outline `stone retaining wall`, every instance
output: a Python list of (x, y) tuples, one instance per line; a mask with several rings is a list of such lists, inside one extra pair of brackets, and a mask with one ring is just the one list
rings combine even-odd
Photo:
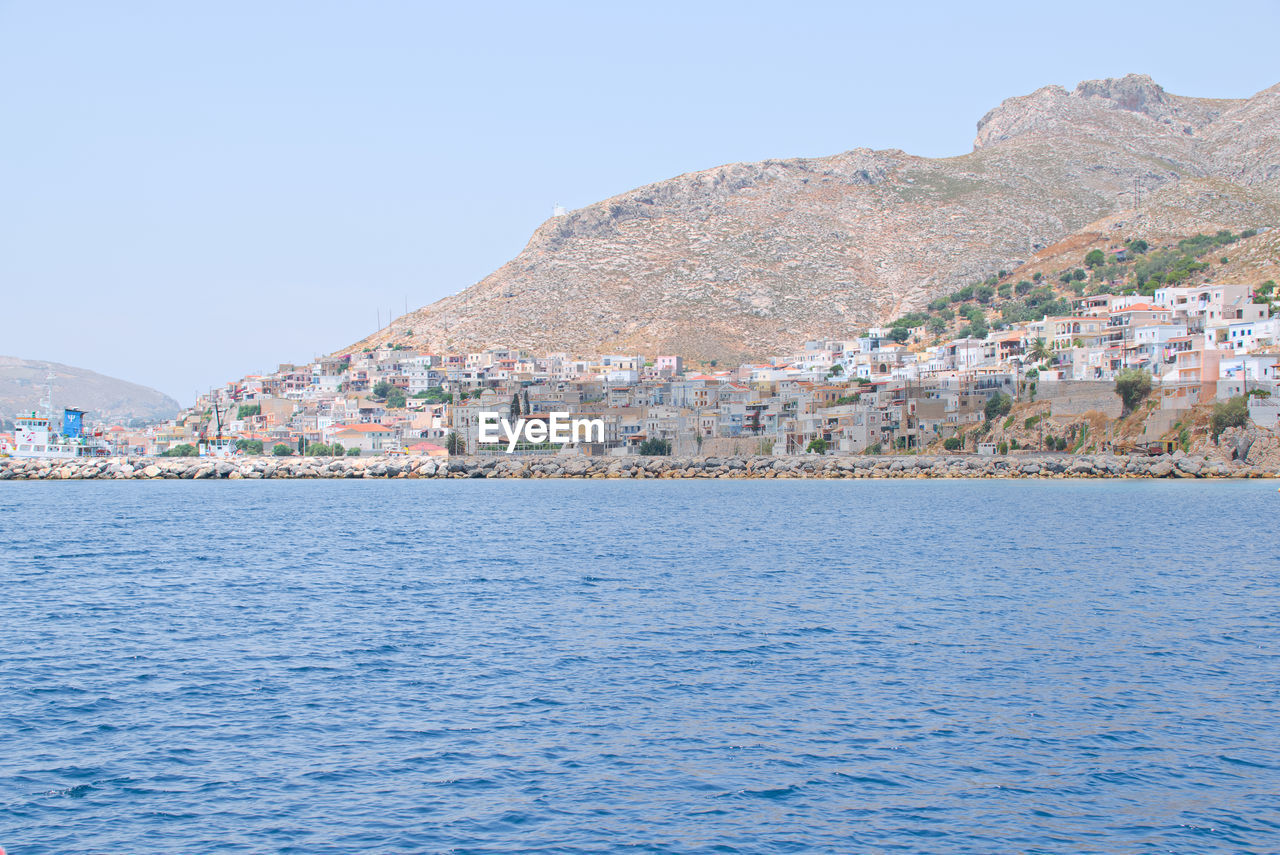
[(1043, 381), (1038, 383), (1035, 400), (1039, 402), (1046, 401), (1050, 402), (1054, 413), (1060, 415), (1080, 415), (1092, 411), (1101, 412), (1113, 420), (1120, 417), (1122, 409), (1120, 400), (1115, 391), (1114, 381), (1082, 381), (1064, 380), (1062, 381)]
[(67, 461), (0, 458), (0, 480), (310, 479), (369, 478), (923, 478), (1257, 478), (1278, 476), (1273, 469), (1210, 456), (1185, 455), (1182, 451), (1163, 456), (1051, 455), (824, 456), (691, 458), (663, 457), (493, 457), (437, 459), (429, 458), (285, 458), (261, 457), (218, 460), (191, 458), (107, 458)]

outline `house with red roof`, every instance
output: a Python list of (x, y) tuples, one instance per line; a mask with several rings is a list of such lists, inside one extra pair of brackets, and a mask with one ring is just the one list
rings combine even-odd
[(339, 443), (348, 449), (357, 447), (363, 453), (379, 454), (399, 449), (395, 431), (387, 426), (375, 423), (357, 423), (331, 426), (324, 431), (325, 444)]

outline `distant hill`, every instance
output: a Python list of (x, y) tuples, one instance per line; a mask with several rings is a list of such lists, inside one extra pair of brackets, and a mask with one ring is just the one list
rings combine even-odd
[(172, 417), (180, 409), (177, 402), (159, 391), (84, 369), (51, 362), (0, 356), (0, 419), (7, 423), (20, 413), (37, 410), (46, 390), (46, 378), (52, 373), (52, 400), (54, 408), (74, 407), (88, 411), (90, 420), (116, 423), (134, 421), (156, 422)]
[(689, 358), (731, 361), (785, 352), (808, 338), (848, 336), (854, 330), (921, 308), (932, 298), (1033, 260), (1033, 256), (1106, 219), (1148, 240), (1280, 224), (1280, 84), (1241, 100), (1187, 98), (1167, 93), (1148, 76), (1082, 82), (1072, 92), (1055, 85), (1004, 102), (981, 119), (971, 154), (934, 160), (894, 150), (857, 149), (828, 157), (727, 165), (658, 182), (546, 221), (517, 257), (474, 286), (412, 313), (341, 353), (388, 341), (435, 351), (466, 351), (500, 344), (540, 351), (677, 353)]

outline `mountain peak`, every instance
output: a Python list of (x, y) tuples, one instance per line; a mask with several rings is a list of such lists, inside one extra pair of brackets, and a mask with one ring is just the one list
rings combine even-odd
[(1241, 102), (1191, 98), (1170, 94), (1146, 74), (1128, 74), (1123, 77), (1081, 81), (1071, 93), (1059, 85), (1046, 86), (1028, 95), (1009, 98), (985, 115), (978, 123), (974, 147), (978, 149), (1023, 136), (1092, 132), (1107, 136), (1117, 133), (1149, 133), (1152, 129), (1135, 127), (1133, 121), (1147, 120), (1170, 127), (1176, 134), (1193, 135), (1217, 119), (1224, 107)]
[(1165, 90), (1148, 75), (1140, 74), (1128, 74), (1121, 78), (1081, 81), (1071, 97), (1099, 99), (1108, 102), (1116, 108), (1142, 114), (1157, 120), (1163, 119), (1173, 111), (1170, 99)]

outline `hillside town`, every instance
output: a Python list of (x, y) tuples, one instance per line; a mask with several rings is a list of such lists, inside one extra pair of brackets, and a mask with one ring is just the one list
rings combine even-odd
[[(398, 345), (371, 348), (249, 376), (213, 390), (169, 422), (133, 430), (113, 425), (103, 432), (121, 454), (186, 455), (218, 433), (243, 453), (331, 455), (478, 455), (507, 453), (506, 445), (479, 442), (479, 413), (497, 411), (535, 420), (555, 411), (604, 420), (605, 439), (556, 449), (563, 453), (599, 455), (668, 454), (909, 453), (945, 444), (948, 450), (980, 451), (993, 397), (1041, 405), (1045, 411), (1120, 413), (1113, 380), (1123, 371), (1135, 369), (1152, 375), (1143, 439), (1158, 439), (1195, 405), (1245, 396), (1250, 420), (1263, 427), (1275, 426), (1280, 347), (1280, 318), (1271, 316), (1270, 295), (1250, 285), (1224, 283), (1154, 289), (1154, 294), (1094, 294), (1070, 300), (1070, 314), (1051, 315), (976, 335), (925, 342), (925, 328), (877, 327), (848, 339), (806, 342), (798, 351), (759, 363), (690, 366), (676, 355), (530, 353), (499, 346), (472, 353), (423, 353)], [(514, 453), (546, 453), (549, 447), (525, 445)]]

